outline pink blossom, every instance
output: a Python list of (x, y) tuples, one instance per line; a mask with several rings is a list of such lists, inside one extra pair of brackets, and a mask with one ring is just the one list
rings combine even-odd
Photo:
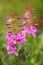
[[(26, 42), (27, 41), (26, 36), (27, 34), (32, 35), (34, 37), (36, 36), (36, 32), (38, 31), (36, 30), (36, 26), (38, 26), (38, 24), (33, 24), (33, 20), (36, 19), (36, 16), (34, 15), (34, 9), (31, 9), (30, 6), (28, 8), (26, 11), (23, 17), (23, 22), (21, 22), (20, 24), (16, 24), (16, 21), (19, 20), (19, 19), (22, 20), (22, 18), (20, 16), (16, 16), (14, 15), (14, 11), (11, 12), (11, 17), (9, 17), (5, 19), (7, 20), (7, 24), (6, 24), (7, 28), (11, 28), (11, 25), (9, 23), (13, 23), (13, 25), (16, 24), (17, 27), (13, 26), (14, 27), (12, 31), (16, 33), (15, 31), (18, 26), (20, 26), (20, 30), (18, 30), (19, 32), (18, 34), (12, 34), (12, 32), (9, 31), (6, 36), (7, 43), (8, 43), (6, 47), (7, 49), (8, 54), (13, 54), (15, 55), (18, 56), (18, 49), (17, 48), (18, 46), (21, 46), (24, 45)], [(30, 25), (28, 26), (28, 24)], [(16, 20), (16, 19), (18, 19)], [(23, 27), (23, 28), (22, 28)]]
[(7, 48), (8, 54), (16, 54), (14, 55), (18, 56), (18, 52), (16, 46), (14, 46), (14, 45), (10, 43), (11, 44), (8, 44), (6, 48)]
[(10, 41), (10, 37), (12, 33), (9, 31), (6, 36), (7, 37), (5, 37), (7, 41)]
[(21, 33), (22, 31), (22, 35), (26, 36), (27, 31), (27, 27), (25, 26), (23, 27)]
[(21, 31), (20, 33), (18, 33), (17, 37), (17, 41), (20, 46), (26, 43), (26, 36), (24, 34), (23, 35)]
[(16, 35), (12, 35), (9, 31), (6, 37), (6, 41), (7, 39), (8, 43), (11, 42), (14, 44), (16, 44)]
[(37, 33), (36, 27), (32, 26), (30, 26), (29, 28), (28, 26), (28, 30), (27, 33), (32, 35), (34, 38), (36, 35), (36, 31)]

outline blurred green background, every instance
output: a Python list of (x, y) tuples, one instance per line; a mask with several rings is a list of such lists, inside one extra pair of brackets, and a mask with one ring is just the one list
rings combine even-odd
[[(5, 18), (10, 15), (11, 11), (14, 10), (15, 14), (15, 15), (19, 16), (18, 15), (22, 16), (23, 15), (25, 10), (26, 10), (29, 5), (33, 8), (35, 9), (35, 13), (37, 17), (38, 21), (36, 22), (39, 22), (39, 18), (43, 18), (43, 0), (0, 0), (0, 29), (1, 27), (0, 31), (2, 31), (4, 28), (4, 23), (5, 21), (6, 23)], [(3, 26), (2, 27), (2, 25), (3, 25)]]
[[(17, 15), (17, 16), (22, 16), (23, 15), (25, 10), (27, 9), (28, 6), (30, 6), (35, 9), (35, 14), (36, 14), (37, 18), (36, 22), (38, 22), (41, 25), (39, 26), (39, 31), (40, 31), (41, 28), (43, 29), (42, 19), (43, 20), (43, 0), (0, 0), (0, 65), (43, 65), (43, 46), (42, 45), (43, 45), (43, 42), (40, 41), (39, 37), (40, 37), (39, 32), (38, 32), (37, 37), (34, 39), (29, 36), (29, 37), (27, 36), (27, 40), (28, 40), (28, 38), (29, 38), (29, 42), (26, 43), (31, 43), (26, 45), (26, 49), (28, 49), (27, 52), (24, 54), (24, 47), (23, 47), (20, 49), (19, 56), (18, 57), (16, 57), (14, 55), (11, 55), (9, 56), (8, 54), (6, 54), (6, 48), (5, 47), (7, 43), (6, 43), (6, 41), (5, 41), (5, 35), (6, 35), (6, 26), (5, 26), (6, 20), (5, 20), (7, 16), (9, 16), (12, 10), (14, 10), (15, 15)], [(31, 51), (33, 52), (31, 53)], [(41, 30), (42, 31), (42, 30)], [(41, 33), (40, 33), (41, 34)], [(29, 49), (28, 48), (29, 48)], [(23, 54), (22, 54), (23, 53)], [(28, 54), (27, 54), (28, 53)]]

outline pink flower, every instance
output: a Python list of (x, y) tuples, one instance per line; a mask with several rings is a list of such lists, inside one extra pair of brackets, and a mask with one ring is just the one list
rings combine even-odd
[(27, 30), (26, 26), (23, 27), (21, 33), (22, 31), (22, 35), (26, 36)]
[(32, 35), (34, 38), (36, 36), (36, 32), (37, 32), (36, 28), (34, 26), (30, 26), (29, 28), (28, 26), (28, 30), (27, 33)]
[(18, 52), (16, 46), (14, 46), (14, 45), (10, 43), (11, 44), (8, 44), (6, 48), (7, 48), (8, 54), (16, 54), (14, 55), (18, 56)]
[(21, 31), (21, 32), (17, 34), (17, 41), (20, 46), (26, 43), (26, 37), (24, 33), (21, 33), (24, 31)]
[(7, 41), (10, 41), (11, 37), (10, 39), (12, 33), (9, 31), (6, 36), (7, 37), (5, 37)]
[(9, 31), (6, 37), (6, 41), (7, 39), (8, 43), (11, 42), (14, 44), (16, 44), (16, 35), (12, 35)]

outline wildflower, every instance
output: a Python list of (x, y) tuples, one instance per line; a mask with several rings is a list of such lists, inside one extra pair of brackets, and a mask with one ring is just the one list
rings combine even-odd
[[(11, 12), (11, 17), (9, 17), (5, 20), (7, 20), (7, 25), (6, 23), (7, 28), (11, 28), (11, 26), (9, 23), (11, 23), (9, 22), (13, 23), (13, 28), (14, 26), (13, 31), (14, 33), (15, 31), (15, 34), (11, 34), (13, 33), (9, 31), (6, 36), (7, 44), (8, 42), (6, 49), (7, 47), (8, 54), (16, 54), (14, 55), (18, 56), (18, 48), (17, 50), (18, 45), (21, 46), (25, 44), (27, 40), (26, 37), (27, 34), (32, 35), (34, 38), (36, 35), (36, 31), (37, 33), (36, 26), (38, 26), (38, 24), (33, 24), (33, 20), (37, 18), (36, 17), (34, 13), (34, 9), (32, 9), (31, 10), (30, 5), (24, 15), (23, 20), (24, 21), (19, 24), (17, 24), (16, 23), (17, 20), (21, 20), (23, 19), (19, 16), (15, 16), (14, 13), (14, 11)], [(21, 27), (19, 29), (21, 30), (16, 29), (19, 25)], [(20, 32), (16, 34), (17, 30)], [(17, 27), (15, 26), (17, 25)], [(22, 27), (23, 25), (23, 29)], [(14, 21), (14, 19), (15, 19), (15, 20)], [(12, 30), (13, 29), (11, 29), (11, 30)]]
[(26, 36), (27, 30), (26, 26), (23, 27), (21, 33), (22, 31), (22, 35)]
[(36, 27), (32, 26), (30, 26), (29, 28), (28, 26), (28, 30), (27, 33), (32, 35), (34, 38), (36, 35), (36, 31), (37, 33)]
[(14, 44), (16, 44), (16, 35), (12, 35), (9, 31), (6, 37), (6, 41), (7, 39), (8, 43), (11, 42)]
[(11, 33), (10, 31), (9, 31), (6, 36), (6, 40), (9, 41), (10, 41), (11, 37), (10, 39)]
[(17, 41), (20, 46), (26, 43), (26, 38), (25, 34), (21, 34), (23, 33), (21, 32), (17, 34)]
[(8, 54), (15, 54), (17, 57), (18, 55), (17, 47), (12, 44), (11, 46), (11, 42), (10, 44), (8, 44), (6, 48), (7, 48)]

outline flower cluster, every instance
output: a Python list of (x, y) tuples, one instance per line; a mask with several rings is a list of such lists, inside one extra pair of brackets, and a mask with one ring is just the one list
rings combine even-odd
[[(19, 24), (17, 25), (17, 23), (15, 22), (15, 20), (21, 20), (21, 17), (18, 17), (18, 16), (14, 16), (14, 12), (12, 12), (11, 17), (8, 17), (6, 19), (7, 20), (6, 26), (7, 26), (7, 28), (12, 28), (10, 24), (12, 21), (13, 25), (15, 25), (13, 29), (14, 31), (13, 31), (14, 33), (12, 33), (12, 30), (11, 31), (8, 31), (7, 35), (6, 36), (7, 43), (9, 43), (7, 44), (7, 47), (6, 47), (8, 52), (8, 54), (15, 54), (16, 56), (18, 56), (18, 46), (21, 46), (26, 43), (27, 39), (26, 39), (26, 34), (32, 35), (33, 37), (36, 37), (36, 32), (37, 32), (36, 26), (38, 26), (38, 24), (35, 24), (33, 23), (33, 20), (35, 17), (34, 13), (31, 13), (34, 9), (28, 8), (28, 10), (25, 13), (23, 17), (23, 21), (22, 22), (20, 22), (21, 24)], [(17, 26), (21, 26), (21, 27), (19, 31), (16, 29)], [(16, 19), (14, 20), (14, 18)], [(17, 30), (17, 32), (15, 30)], [(17, 25), (17, 26), (16, 25)]]

